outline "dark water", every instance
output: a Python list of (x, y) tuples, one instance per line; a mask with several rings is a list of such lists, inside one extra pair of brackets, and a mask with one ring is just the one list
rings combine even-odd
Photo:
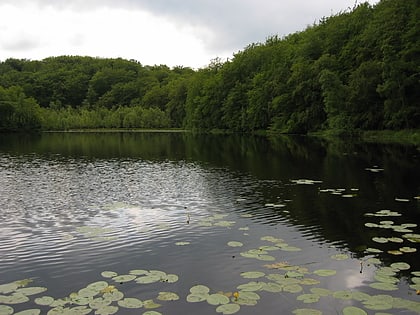
[[(105, 280), (129, 297), (135, 297), (141, 300), (152, 299), (162, 305), (154, 310), (163, 314), (216, 314), (216, 307), (205, 302), (189, 303), (185, 300), (191, 287), (198, 284), (208, 286), (212, 293), (238, 291), (237, 286), (252, 281), (273, 282), (267, 278), (243, 279), (241, 272), (253, 271), (284, 275), (287, 271), (280, 269), (271, 269), (266, 266), (281, 262), (308, 269), (303, 277), (318, 280), (319, 284), (301, 285), (302, 291), (297, 293), (257, 291), (261, 298), (254, 306), (242, 306), (238, 314), (292, 314), (293, 310), (303, 308), (315, 309), (327, 314), (341, 314), (343, 308), (353, 305), (362, 308), (369, 314), (382, 311), (367, 308), (360, 300), (336, 298), (332, 293), (342, 290), (378, 295), (389, 295), (387, 300), (399, 298), (413, 302), (410, 306), (381, 310), (390, 314), (418, 314), (420, 299), (412, 282), (413, 272), (420, 271), (420, 245), (403, 237), (408, 232), (397, 232), (389, 228), (368, 228), (365, 224), (392, 220), (394, 225), (420, 223), (420, 153), (415, 147), (351, 142), (327, 142), (305, 137), (285, 137), (271, 138), (246, 136), (198, 135), (179, 133), (104, 133), (72, 134), (53, 133), (37, 135), (0, 135), (0, 315), (2, 310), (1, 293), (1, 285), (30, 277), (34, 281), (28, 285), (46, 287), (48, 291), (30, 297), (29, 302), (11, 305), (15, 312), (36, 307), (45, 315), (52, 307), (35, 305), (34, 298), (47, 295), (56, 299), (66, 297), (93, 282)], [(122, 275), (134, 269), (155, 270), (178, 275), (179, 279), (176, 283), (159, 282), (150, 284), (117, 283), (100, 275), (104, 271), (113, 271)], [(397, 291), (385, 291), (370, 287), (377, 269), (396, 262), (407, 262), (411, 268), (397, 272)], [(274, 250), (268, 252), (275, 260), (267, 261), (240, 256), (243, 252), (271, 244), (264, 236), (279, 238), (301, 251)], [(310, 288), (332, 289), (331, 294), (313, 303), (305, 303), (297, 299), (300, 295), (311, 293)], [(176, 292), (181, 299), (175, 301), (160, 301), (156, 299), (160, 291)], [(385, 209), (397, 212), (398, 216), (387, 217), (365, 216)], [(373, 242), (372, 237), (399, 237), (403, 242)], [(337, 270), (334, 276), (322, 277), (312, 272), (319, 269)], [(148, 310), (120, 308), (117, 314), (142, 314)], [(394, 255), (387, 251), (410, 247), (417, 252)], [(228, 241), (242, 241), (243, 247), (228, 247)], [(349, 259), (335, 260), (330, 257), (336, 254), (347, 254)], [(420, 227), (412, 225), (410, 234), (420, 234)], [(369, 253), (366, 248), (380, 249), (382, 253)], [(369, 263), (367, 258), (378, 258), (381, 262)], [(314, 180), (311, 184), (297, 180)], [(190, 242), (181, 247), (177, 242)]]

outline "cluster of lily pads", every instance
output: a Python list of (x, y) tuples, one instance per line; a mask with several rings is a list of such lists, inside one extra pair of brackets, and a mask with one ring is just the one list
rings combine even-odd
[[(401, 235), (401, 237), (381, 237), (377, 236), (372, 238), (374, 242), (383, 244), (388, 242), (400, 244), (404, 243), (404, 238), (412, 243), (420, 243), (420, 234), (415, 234), (412, 229), (417, 227), (417, 223), (406, 223), (398, 225), (394, 224), (394, 221), (390, 220), (383, 220), (378, 223), (366, 222), (365, 226), (369, 228), (377, 228), (391, 230), (398, 233), (406, 233)], [(417, 249), (413, 247), (400, 245), (397, 249), (389, 250), (387, 252), (393, 255), (401, 255), (405, 253), (412, 253), (417, 251)], [(389, 210), (381, 210), (375, 213), (368, 213), (364, 215), (374, 217), (375, 216), (379, 217), (390, 216), (401, 216), (400, 213)], [(381, 253), (382, 250), (373, 248), (369, 248), (365, 251), (372, 253)]]
[(229, 215), (225, 214), (214, 214), (214, 215), (201, 219), (198, 223), (199, 226), (210, 227), (214, 226), (223, 227), (230, 227), (232, 226), (237, 222), (233, 221), (222, 220)]
[[(143, 308), (147, 310), (142, 315), (161, 315), (158, 311), (151, 310), (162, 306), (153, 299), (141, 300), (134, 297), (126, 297), (124, 293), (117, 288), (118, 284), (133, 281), (139, 284), (148, 284), (158, 282), (173, 283), (178, 281), (178, 276), (174, 274), (168, 274), (162, 271), (156, 270), (131, 270), (127, 275), (119, 275), (115, 272), (111, 271), (105, 271), (100, 274), (105, 278), (109, 278), (112, 284), (103, 280), (91, 283), (66, 297), (56, 299), (50, 296), (39, 296), (32, 301), (41, 307), (39, 308), (28, 309), (15, 313), (12, 305), (25, 303), (30, 301), (30, 296), (39, 294), (48, 290), (44, 287), (28, 287), (26, 286), (34, 280), (30, 279), (22, 280), (0, 285), (0, 315), (39, 315), (41, 312), (41, 308), (49, 308), (47, 315), (84, 315), (92, 313), (99, 315), (108, 315), (117, 313), (120, 308), (138, 309)], [(161, 291), (155, 299), (163, 302), (180, 300), (178, 294), (173, 292)]]

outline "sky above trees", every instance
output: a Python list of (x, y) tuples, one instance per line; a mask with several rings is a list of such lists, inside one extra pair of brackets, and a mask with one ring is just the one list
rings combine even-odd
[[(144, 65), (164, 64), (172, 67), (180, 65), (199, 69), (209, 64), (210, 60), (219, 57), (223, 60), (252, 43), (263, 42), (271, 35), (278, 35), (282, 36), (302, 30), (316, 22), (323, 17), (351, 9), (356, 4), (355, 0), (319, 0), (315, 1), (299, 0), (279, 1), (275, 0), (117, 0), (0, 0), (0, 60), (11, 58), (43, 59), (50, 56), (69, 55), (76, 55), (132, 59), (140, 61)], [(369, 0), (373, 5), (377, 0)]]

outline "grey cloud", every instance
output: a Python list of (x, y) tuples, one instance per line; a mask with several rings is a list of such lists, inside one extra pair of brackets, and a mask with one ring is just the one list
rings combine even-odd
[(8, 41), (0, 41), (0, 45), (4, 50), (12, 52), (23, 51), (28, 51), (38, 47), (40, 43), (34, 40), (29, 38), (22, 37), (14, 40)]

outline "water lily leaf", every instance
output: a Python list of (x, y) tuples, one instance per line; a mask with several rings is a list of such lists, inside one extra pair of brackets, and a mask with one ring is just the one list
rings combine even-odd
[(333, 297), (339, 299), (345, 300), (349, 300), (353, 298), (352, 293), (351, 291), (345, 290), (340, 290), (342, 291), (337, 291), (333, 293)]
[(136, 277), (135, 275), (121, 275), (117, 276), (111, 279), (116, 282), (123, 283), (131, 281), (137, 278)]
[(286, 285), (283, 287), (283, 291), (291, 293), (298, 293), (302, 291), (303, 289), (300, 285), (296, 284), (288, 284), (290, 285)]
[(402, 255), (403, 253), (401, 251), (397, 250), (388, 250), (387, 253), (394, 255)]
[[(142, 275), (146, 275), (150, 272), (146, 270), (136, 269), (134, 270), (130, 270), (129, 273), (131, 275), (139, 276)], [(115, 276), (117, 276), (116, 274)]]
[(259, 300), (260, 298), (260, 296), (256, 293), (252, 291), (244, 291), (242, 290), (238, 292), (240, 298), (248, 300)]
[(400, 251), (404, 253), (412, 253), (417, 251), (417, 249), (416, 248), (408, 247), (403, 247), (399, 248), (399, 252)]
[(43, 287), (28, 287), (24, 288), (20, 288), (15, 291), (18, 293), (20, 293), (28, 296), (38, 294), (47, 291), (47, 288)]
[(109, 305), (95, 311), (95, 314), (100, 315), (111, 315), (117, 313), (117, 312), (119, 308), (117, 306), (113, 306)]
[(420, 284), (420, 277), (413, 277), (412, 276), (411, 281), (416, 284)]
[(110, 305), (112, 302), (111, 300), (105, 299), (101, 297), (98, 297), (89, 302), (89, 307), (93, 309), (100, 309), (105, 307), (106, 306)]
[(364, 301), (369, 299), (372, 297), (368, 294), (363, 292), (357, 291), (352, 291), (352, 298), (357, 301)]
[(228, 303), (230, 304), (227, 304), (221, 305), (216, 308), (216, 312), (219, 313), (221, 313), (225, 315), (233, 314), (237, 313), (240, 309), (240, 305), (236, 304)]
[(207, 302), (211, 305), (216, 305), (227, 304), (230, 302), (229, 298), (222, 294), (215, 293), (217, 294), (212, 294), (207, 297)]
[(262, 290), (266, 291), (267, 292), (273, 292), (271, 293), (281, 292), (283, 290), (283, 286), (277, 283), (273, 283), (272, 282), (268, 283), (267, 282), (264, 286), (263, 284)]
[(372, 310), (387, 310), (392, 308), (392, 305), (382, 300), (375, 299), (373, 296), (371, 299), (367, 300), (362, 302), (365, 308)]
[(390, 241), (396, 243), (402, 243), (405, 241), (401, 238), (395, 237), (391, 237), (387, 239)]
[(13, 292), (19, 288), (19, 284), (15, 282), (11, 282), (13, 283), (9, 283), (1, 285), (0, 286), (0, 293), (7, 294)]
[(397, 263), (393, 263), (389, 266), (393, 269), (398, 270), (406, 270), (410, 269), (410, 265), (408, 263), (402, 262), (395, 262)]
[[(38, 305), (47, 306), (53, 303), (55, 299), (49, 296), (43, 296), (35, 299), (34, 302)], [(1, 315), (1, 311), (0, 313)]]
[(356, 307), (352, 306), (348, 306), (343, 309), (343, 315), (369, 315), (363, 309)]
[(277, 246), (260, 246), (259, 249), (265, 251), (273, 251), (278, 250), (281, 248)]
[(140, 308), (143, 306), (143, 302), (140, 300), (136, 298), (125, 298), (121, 300), (120, 300), (117, 302), (120, 307), (129, 308), (131, 309), (136, 308)]
[(331, 256), (332, 259), (341, 261), (342, 260), (347, 260), (349, 257), (349, 255), (345, 254), (336, 254)]
[(301, 272), (292, 271), (288, 271), (285, 275), (286, 278), (303, 278), (304, 274), (300, 273)]
[(319, 301), (320, 296), (318, 294), (314, 294), (308, 293), (307, 294), (303, 294), (299, 295), (296, 299), (299, 301), (302, 301), (304, 303), (315, 303)]
[(115, 291), (105, 293), (103, 294), (103, 298), (104, 298), (111, 301), (118, 301), (124, 298), (124, 293), (121, 292), (117, 290), (113, 290)]
[(196, 285), (190, 288), (190, 293), (195, 294), (207, 294), (211, 291), (210, 290), (207, 286), (201, 285)]
[(99, 282), (95, 282), (88, 285), (87, 286), (86, 288), (94, 290), (99, 292), (107, 287), (108, 287), (108, 283), (105, 281), (97, 281)]
[(161, 304), (156, 303), (151, 299), (149, 300), (147, 300), (143, 301), (143, 304), (144, 308), (148, 309), (152, 309), (157, 308), (161, 306)]
[(101, 274), (102, 277), (107, 278), (112, 278), (117, 276), (118, 274), (116, 272), (110, 271), (103, 271)]
[(411, 272), (411, 274), (417, 277), (420, 277), (420, 271), (415, 271)]
[(300, 308), (302, 309), (295, 309), (292, 313), (296, 315), (322, 315), (323, 313), (321, 311), (314, 309)]
[(379, 227), (379, 225), (375, 223), (368, 222), (364, 224), (365, 226), (371, 228), (375, 228)]
[(181, 242), (176, 242), (175, 245), (180, 246), (184, 246), (192, 244), (191, 243), (187, 241), (179, 241)]
[(237, 289), (243, 291), (257, 291), (261, 290), (264, 285), (264, 282), (255, 282), (253, 281), (251, 282), (237, 286)]
[(160, 280), (163, 282), (172, 283), (178, 282), (179, 278), (177, 275), (173, 274), (168, 274)]
[(319, 276), (331, 276), (336, 274), (336, 270), (322, 269), (317, 270), (313, 271), (313, 273)]
[(81, 297), (93, 297), (98, 294), (99, 294), (100, 290), (98, 290), (91, 288), (83, 288), (78, 291), (78, 295)]
[(316, 294), (320, 296), (328, 296), (332, 294), (332, 291), (327, 289), (321, 288), (311, 288), (310, 291), (314, 294)]
[(394, 276), (396, 273), (395, 269), (393, 269), (390, 267), (383, 267), (379, 269), (374, 273), (378, 274), (390, 276)]
[(3, 315), (10, 315), (14, 313), (14, 309), (12, 307), (5, 305), (0, 305), (0, 314)]
[(265, 276), (265, 273), (257, 271), (250, 271), (248, 272), (244, 272), (240, 274), (243, 278), (254, 279), (259, 278)]
[(155, 311), (147, 311), (142, 314), (143, 315), (162, 315), (162, 313)]
[(369, 253), (382, 253), (383, 251), (379, 249), (373, 248), (366, 248), (365, 251)]
[(375, 242), (380, 243), (386, 243), (388, 242), (388, 238), (382, 237), (374, 237), (371, 239)]
[(5, 296), (5, 297), (2, 301), (2, 303), (9, 304), (18, 304), (25, 303), (29, 301), (29, 299), (26, 295), (19, 293), (13, 293), (13, 294), (9, 296)]
[(36, 309), (29, 309), (25, 310), (15, 313), (15, 315), (39, 315), (41, 311), (42, 310)]
[(377, 281), (381, 282), (394, 284), (399, 282), (399, 281), (396, 277), (380, 274), (376, 273), (374, 276), (374, 279)]
[(301, 279), (299, 283), (303, 285), (312, 285), (319, 284), (320, 282), (320, 281), (315, 279), (309, 278), (303, 278), (305, 279)]
[(233, 247), (242, 247), (243, 245), (243, 243), (236, 241), (229, 241), (227, 244), (228, 246)]
[(275, 257), (268, 255), (259, 255), (255, 257), (256, 259), (264, 261), (275, 261)]
[(148, 275), (142, 276), (135, 279), (135, 282), (141, 284), (149, 284), (161, 281), (161, 277), (158, 275), (154, 274), (150, 274)]
[(163, 301), (172, 301), (179, 300), (180, 296), (179, 298), (178, 294), (171, 292), (159, 292), (157, 299)]
[(398, 287), (395, 285), (391, 283), (381, 282), (375, 282), (368, 285), (371, 287), (379, 290), (390, 291), (398, 290)]
[(284, 251), (294, 252), (296, 251), (300, 251), (303, 249), (293, 246), (286, 246), (279, 248)]
[(187, 302), (193, 303), (200, 302), (207, 300), (207, 298), (209, 294), (207, 293), (190, 293), (186, 298)]

